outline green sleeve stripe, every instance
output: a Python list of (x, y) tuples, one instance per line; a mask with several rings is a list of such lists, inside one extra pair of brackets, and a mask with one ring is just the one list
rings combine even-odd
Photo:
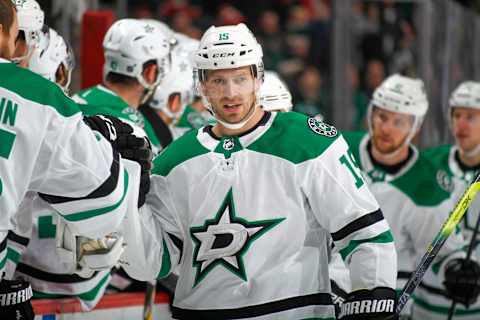
[(118, 202), (111, 206), (98, 209), (89, 210), (81, 212), (71, 214), (67, 215), (62, 215), (67, 221), (74, 222), (88, 219), (97, 216), (113, 211), (121, 205), (126, 195), (128, 188), (129, 179), (127, 170), (124, 170), (124, 187), (123, 194), (121, 198)]
[(107, 286), (109, 282), (110, 278), (110, 273), (107, 273), (99, 282), (94, 288), (84, 293), (78, 295), (79, 298), (86, 301), (92, 301), (96, 299), (99, 295), (100, 290)]
[(389, 243), (393, 242), (393, 235), (392, 235), (390, 230), (388, 230), (384, 232), (375, 237), (367, 239), (357, 240), (351, 240), (348, 245), (344, 248), (340, 250), (340, 254), (341, 254), (343, 260), (345, 260), (349, 254), (353, 252), (358, 246), (364, 243)]
[(161, 279), (166, 277), (170, 273), (171, 265), (171, 260), (169, 252), (165, 240), (163, 240), (163, 247), (162, 264), (161, 269), (158, 275), (157, 274), (157, 279)]
[(17, 251), (12, 248), (8, 247), (7, 250), (7, 256), (6, 254), (7, 259), (15, 263), (15, 264), (19, 264), (18, 263), (21, 257), (21, 254), (17, 252)]
[[(107, 273), (99, 282), (95, 287), (88, 291), (84, 293), (78, 294), (73, 294), (78, 297), (82, 300), (88, 301), (92, 301), (96, 299), (99, 295), (99, 293), (102, 289), (108, 285), (110, 278), (110, 273)], [(56, 294), (46, 293), (34, 290), (33, 293), (34, 298), (39, 299), (54, 299), (71, 297), (73, 295), (61, 294)], [(90, 279), (85, 279), (85, 281), (90, 281)]]
[(7, 260), (7, 254), (5, 254), (5, 256), (0, 262), (0, 274), (4, 274), (3, 273), (4, 270), (3, 270)]

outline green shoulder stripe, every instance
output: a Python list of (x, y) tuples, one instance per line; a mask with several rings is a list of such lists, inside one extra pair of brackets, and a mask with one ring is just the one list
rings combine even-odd
[(188, 160), (197, 156), (210, 152), (211, 151), (201, 145), (197, 138), (197, 134), (198, 130), (192, 130), (174, 141), (155, 158), (153, 162), (153, 167), (152, 174), (167, 176), (175, 167)]
[[(440, 170), (421, 154), (419, 156), (416, 162), (408, 172), (390, 183), (397, 188), (410, 198), (416, 205), (430, 207), (438, 205), (450, 197), (451, 189), (452, 186), (447, 182), (448, 178), (440, 174), (444, 171)], [(444, 185), (440, 185), (441, 182)]]
[(275, 156), (285, 159), (296, 164), (315, 158), (322, 154), (340, 135), (337, 133), (335, 128), (321, 122), (314, 120), (313, 124), (308, 116), (294, 112), (287, 112), (285, 113), (278, 113), (271, 126), (259, 139), (246, 148), (250, 150)]
[(26, 99), (42, 105), (53, 107), (59, 114), (65, 117), (69, 117), (80, 112), (80, 111), (76, 103), (65, 95), (58, 85), (28, 70), (18, 67), (12, 63), (0, 63), (0, 74), (5, 75), (0, 78), (0, 87), (12, 92)]

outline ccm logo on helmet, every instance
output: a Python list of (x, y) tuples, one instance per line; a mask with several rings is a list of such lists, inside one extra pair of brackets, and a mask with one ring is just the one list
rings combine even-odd
[(214, 58), (218, 58), (231, 57), (235, 55), (234, 51), (229, 53), (216, 53), (211, 56)]

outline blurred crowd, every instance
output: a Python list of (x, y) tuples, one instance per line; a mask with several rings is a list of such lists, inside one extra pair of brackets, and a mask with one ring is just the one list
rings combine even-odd
[[(322, 114), (326, 120), (332, 120), (331, 99), (331, 59), (332, 13), (334, 2), (329, 0), (293, 0), (255, 1), (255, 7), (251, 2), (186, 0), (182, 1), (135, 0), (129, 2), (128, 15), (138, 18), (154, 17), (166, 22), (175, 30), (198, 39), (203, 31), (211, 24), (222, 25), (244, 22), (251, 27), (263, 47), (265, 68), (269, 70), (275, 70), (285, 79), (293, 94), (294, 110), (310, 115)], [(369, 98), (374, 90), (389, 73), (397, 72), (415, 76), (416, 42), (416, 35), (413, 25), (414, 3), (386, 1), (353, 1), (349, 4), (351, 8), (350, 41), (355, 45), (348, 71), (353, 97), (352, 103), (355, 109), (355, 116), (351, 127), (358, 129), (364, 127), (364, 119)]]

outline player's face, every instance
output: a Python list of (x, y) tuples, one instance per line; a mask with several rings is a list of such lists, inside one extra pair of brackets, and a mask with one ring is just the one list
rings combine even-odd
[(0, 51), (2, 58), (4, 58), (8, 60), (11, 60), (14, 54), (15, 48), (15, 42), (18, 35), (18, 22), (16, 13), (14, 10), (13, 15), (13, 22), (8, 33), (2, 31), (2, 35), (1, 37), (2, 39)]
[(380, 108), (374, 107), (372, 111), (372, 128), (373, 134), (372, 141), (376, 149), (381, 153), (386, 154), (394, 152), (403, 145), (408, 135), (412, 129), (414, 119), (413, 116), (389, 111)]
[(452, 115), (452, 129), (456, 142), (460, 149), (466, 152), (472, 151), (476, 146), (480, 144), (480, 110), (468, 108), (457, 107), (453, 108)]
[(20, 58), (17, 63), (20, 67), (27, 68), (28, 68), (28, 62), (32, 52), (34, 51), (32, 50), (29, 51), (26, 41), (23, 37), (18, 37), (15, 44), (15, 48), (13, 57), (16, 58)]
[(250, 67), (240, 67), (242, 68), (214, 70), (208, 72), (202, 87), (204, 93), (211, 105), (217, 117), (228, 123), (238, 123), (245, 119), (256, 101), (255, 96), (256, 80), (252, 75)]

